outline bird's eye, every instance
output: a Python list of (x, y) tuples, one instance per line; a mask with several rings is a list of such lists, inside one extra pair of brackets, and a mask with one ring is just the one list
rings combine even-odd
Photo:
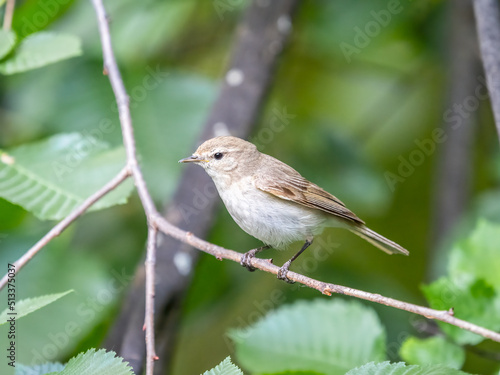
[(214, 158), (217, 160), (218, 160), (222, 159), (223, 155), (223, 153), (219, 152), (218, 152), (214, 154)]

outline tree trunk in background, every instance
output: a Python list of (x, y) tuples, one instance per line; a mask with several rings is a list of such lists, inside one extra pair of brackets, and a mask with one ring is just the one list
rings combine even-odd
[(474, 0), (473, 3), (479, 41), (482, 59), (487, 81), (491, 104), (495, 120), (498, 135), (500, 139), (500, 5), (498, 0)]
[[(233, 49), (232, 59), (217, 99), (199, 137), (197, 144), (218, 135), (230, 134), (244, 138), (248, 136), (260, 112), (261, 105), (271, 84), (277, 59), (287, 40), (291, 30), (291, 22), (298, 0), (281, 0), (263, 1), (255, 0), (247, 9), (238, 28), (238, 32)], [(167, 373), (175, 342), (175, 337), (179, 326), (180, 306), (185, 292), (189, 285), (192, 273), (200, 252), (169, 237), (159, 234), (159, 244), (156, 263), (157, 279), (155, 305), (158, 332), (157, 337), (157, 353), (160, 358), (155, 367), (155, 374)], [(219, 198), (211, 180), (202, 169), (192, 165), (182, 166), (184, 172), (170, 205), (164, 214), (171, 223), (191, 232), (204, 239), (214, 222), (214, 217)], [(144, 318), (144, 268), (142, 264), (137, 270), (131, 289), (125, 299), (122, 310), (104, 345), (107, 348), (115, 351), (131, 364), (136, 374), (142, 373), (145, 354), (144, 334), (142, 330)], [(202, 191), (201, 195), (194, 194)], [(193, 145), (193, 152), (197, 145)]]
[(478, 106), (471, 112), (471, 105), (466, 98), (471, 96), (475, 97), (475, 89), (482, 84), (478, 79), (480, 72), (480, 67), (473, 15), (472, 6), (469, 0), (454, 0), (449, 2), (451, 22), (450, 38), (449, 75), (449, 87), (448, 100), (443, 113), (444, 122), (443, 128), (447, 137), (446, 141), (442, 144), (438, 158), (436, 190), (434, 194), (433, 216), (432, 251), (429, 258), (429, 278), (435, 278), (446, 255), (444, 241), (465, 210), (468, 203), (471, 177), (472, 157), (472, 151)]

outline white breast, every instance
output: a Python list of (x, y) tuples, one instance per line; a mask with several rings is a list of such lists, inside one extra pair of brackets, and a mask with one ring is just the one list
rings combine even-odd
[(229, 213), (240, 227), (249, 234), (269, 245), (278, 248), (295, 241), (302, 241), (311, 236), (321, 233), (326, 220), (324, 215), (319, 212), (300, 205), (274, 196), (258, 189), (254, 186), (252, 177), (248, 177), (229, 184), (224, 184), (225, 188), (221, 189), (216, 180), (216, 185), (220, 195)]

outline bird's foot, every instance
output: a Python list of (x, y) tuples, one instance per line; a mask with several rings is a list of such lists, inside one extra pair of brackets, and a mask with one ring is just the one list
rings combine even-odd
[(279, 279), (291, 284), (295, 283), (294, 281), (290, 280), (287, 276), (291, 263), (290, 259), (289, 261), (285, 262), (282, 267), (278, 270), (277, 277)]
[(258, 249), (253, 249), (249, 251), (245, 253), (244, 253), (239, 263), (249, 271), (251, 272), (255, 271), (256, 268), (251, 265), (251, 259), (255, 257), (256, 254)]
[(240, 261), (240, 264), (248, 270), (252, 272), (255, 271), (256, 268), (251, 265), (251, 259), (255, 257), (257, 253), (258, 253), (263, 250), (270, 248), (270, 247), (271, 246), (267, 245), (254, 249), (248, 251), (248, 252), (244, 253)]

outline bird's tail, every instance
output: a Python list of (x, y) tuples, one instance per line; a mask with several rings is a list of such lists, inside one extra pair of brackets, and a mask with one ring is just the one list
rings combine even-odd
[(383, 251), (389, 254), (400, 254), (409, 255), (409, 251), (404, 248), (396, 243), (386, 238), (365, 226), (358, 226), (349, 228), (352, 232), (369, 242)]

